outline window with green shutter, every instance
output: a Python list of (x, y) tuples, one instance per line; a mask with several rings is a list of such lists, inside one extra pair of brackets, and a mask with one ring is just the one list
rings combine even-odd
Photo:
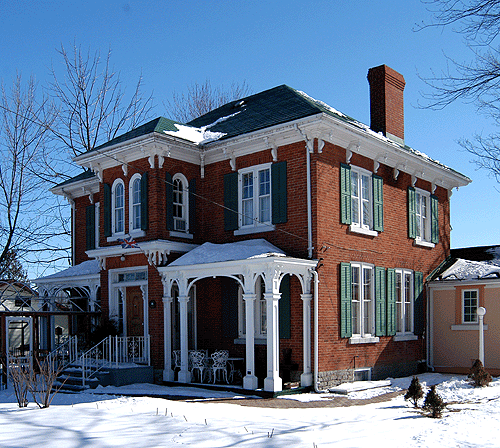
[(290, 275), (286, 274), (283, 278), (280, 285), (280, 290), (281, 296), (279, 302), (279, 328), (280, 338), (285, 339), (291, 339), (291, 308), (290, 285)]
[(340, 330), (341, 338), (348, 338), (352, 336), (352, 316), (351, 312), (352, 290), (351, 267), (350, 263), (341, 263), (340, 266)]
[(93, 204), (86, 207), (86, 250), (92, 250), (96, 248), (96, 233), (95, 210), (95, 205)]
[(421, 272), (414, 272), (414, 334), (418, 335), (422, 335), (424, 331), (425, 321), (424, 293), (423, 273)]
[(385, 336), (387, 330), (386, 313), (387, 315), (386, 307), (387, 303), (386, 292), (386, 272), (385, 268), (381, 267), (375, 267), (375, 336)]
[(340, 170), (340, 179), (341, 183), (340, 187), (341, 207), (341, 224), (351, 224), (351, 169), (349, 165), (341, 163)]
[(394, 336), (396, 333), (396, 278), (395, 269), (387, 269), (387, 316), (386, 321), (387, 327), (386, 334), (389, 336)]
[(271, 164), (271, 175), (272, 219), (273, 224), (283, 223), (287, 222), (287, 161), (275, 163)]
[(189, 183), (189, 231), (191, 234), (195, 234), (196, 224), (196, 178), (193, 178)]
[(439, 242), (439, 227), (438, 204), (438, 200), (436, 196), (432, 195), (427, 191), (412, 187), (408, 187), (408, 237), (415, 240), (416, 245), (417, 244), (433, 247), (433, 245)]
[(229, 231), (238, 229), (238, 172), (232, 172), (224, 175), (224, 230)]
[(373, 188), (373, 230), (380, 232), (382, 232), (384, 227), (383, 208), (383, 180), (380, 176), (374, 175), (372, 176)]

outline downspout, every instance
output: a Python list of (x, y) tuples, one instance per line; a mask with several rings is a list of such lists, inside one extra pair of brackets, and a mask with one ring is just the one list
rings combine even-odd
[(295, 126), (296, 130), (301, 134), (305, 141), (306, 145), (306, 184), (307, 206), (307, 216), (308, 228), (307, 233), (308, 237), (308, 258), (312, 258), (313, 254), (312, 235), (312, 207), (311, 184), (311, 166), (310, 155), (314, 150), (314, 140), (310, 140), (304, 132), (296, 124)]

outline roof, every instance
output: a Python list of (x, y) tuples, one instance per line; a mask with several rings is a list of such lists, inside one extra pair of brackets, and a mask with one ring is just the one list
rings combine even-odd
[(95, 276), (100, 274), (100, 268), (98, 260), (88, 260), (76, 265), (68, 268), (56, 273), (43, 277), (36, 279), (35, 283), (49, 282), (60, 279), (65, 278), (85, 276)]
[(183, 266), (204, 264), (240, 260), (245, 260), (268, 257), (285, 257), (286, 255), (283, 251), (270, 243), (264, 239), (252, 239), (250, 240), (220, 244), (216, 244), (207, 242), (183, 255), (168, 265), (168, 267), (175, 266)]
[(54, 187), (52, 188), (62, 187), (80, 181), (89, 179), (96, 178), (95, 174), (90, 170), (85, 170), (85, 171), (81, 173), (78, 175), (66, 180), (63, 182), (58, 184)]
[(452, 249), (449, 257), (429, 276), (429, 280), (442, 281), (458, 280), (463, 281), (479, 280), (495, 278), (500, 278), (500, 246), (480, 246), (474, 247)]
[(166, 131), (177, 131), (175, 124), (181, 124), (164, 117), (158, 117), (113, 139), (105, 143), (90, 151), (89, 152), (95, 151), (139, 137), (145, 135), (155, 132), (158, 133), (163, 133)]

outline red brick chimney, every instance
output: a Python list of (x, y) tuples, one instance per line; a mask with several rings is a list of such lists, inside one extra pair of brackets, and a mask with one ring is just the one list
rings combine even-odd
[(405, 81), (402, 75), (384, 64), (380, 66), (369, 69), (367, 78), (370, 86), (370, 126), (373, 131), (377, 132), (381, 132), (387, 137), (402, 143), (404, 142), (404, 104), (403, 93), (405, 86)]

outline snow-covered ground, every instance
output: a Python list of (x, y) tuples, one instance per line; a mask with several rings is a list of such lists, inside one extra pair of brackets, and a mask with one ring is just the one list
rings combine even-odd
[[(496, 379), (486, 388), (475, 389), (468, 385), (466, 377), (434, 374), (423, 374), (418, 376), (423, 386), (438, 384), (437, 391), (449, 405), (442, 419), (430, 419), (415, 409), (401, 395), (389, 401), (367, 404), (362, 406), (295, 409), (276, 409), (242, 406), (233, 403), (211, 402), (209, 398), (230, 398), (236, 396), (229, 392), (203, 392), (207, 400), (177, 401), (154, 397), (160, 395), (200, 396), (200, 389), (172, 388), (150, 385), (136, 385), (117, 388), (98, 388), (99, 394), (57, 395), (48, 409), (39, 409), (32, 403), (25, 409), (18, 408), (11, 390), (0, 391), (0, 447), (7, 447), (133, 447), (172, 447), (183, 446), (206, 447), (323, 447), (327, 446), (344, 447), (500, 447), (500, 379)], [(371, 398), (378, 394), (401, 390), (408, 387), (411, 378), (392, 379), (390, 386), (347, 393), (348, 398)], [(331, 400), (333, 394), (301, 394), (281, 399), (306, 401)], [(120, 393), (147, 394), (151, 397), (130, 397), (115, 395)]]

